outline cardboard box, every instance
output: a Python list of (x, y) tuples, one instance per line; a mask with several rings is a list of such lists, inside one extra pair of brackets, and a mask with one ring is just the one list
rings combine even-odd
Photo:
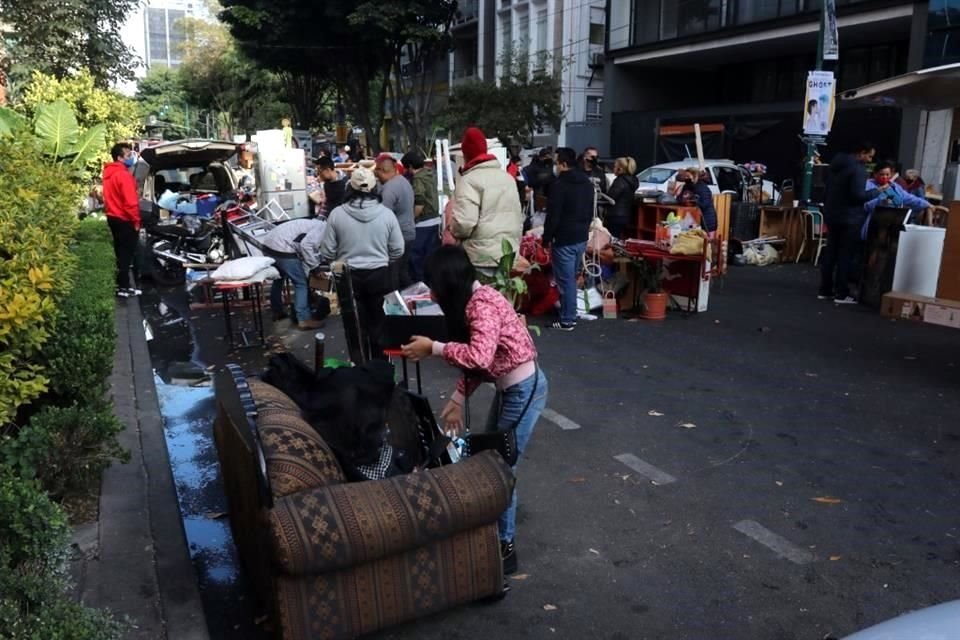
[(953, 328), (960, 328), (960, 301), (942, 299), (895, 292), (891, 292), (883, 295), (881, 306), (881, 315), (885, 317), (901, 319), (938, 325)]

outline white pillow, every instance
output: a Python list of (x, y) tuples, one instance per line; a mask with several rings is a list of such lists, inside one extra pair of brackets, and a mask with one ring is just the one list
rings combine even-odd
[(227, 261), (218, 267), (211, 275), (212, 280), (225, 281), (237, 281), (246, 280), (250, 278), (260, 271), (272, 266), (275, 262), (274, 258), (263, 256), (249, 256)]

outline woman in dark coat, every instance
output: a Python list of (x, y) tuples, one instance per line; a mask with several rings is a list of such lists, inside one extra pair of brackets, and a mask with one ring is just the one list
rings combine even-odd
[[(694, 195), (696, 203), (701, 212), (702, 218), (702, 226), (712, 239), (716, 231), (718, 222), (716, 212), (713, 201), (713, 194), (706, 182), (700, 179), (700, 170), (696, 168), (692, 168), (687, 170), (683, 178), (684, 185), (683, 190), (691, 192)], [(678, 174), (678, 180), (682, 179)]]
[(614, 200), (614, 204), (608, 208), (605, 218), (605, 225), (613, 237), (619, 238), (629, 224), (635, 210), (635, 193), (639, 185), (639, 181), (635, 175), (636, 163), (632, 157), (621, 157), (616, 159), (614, 166), (615, 178), (606, 195)]

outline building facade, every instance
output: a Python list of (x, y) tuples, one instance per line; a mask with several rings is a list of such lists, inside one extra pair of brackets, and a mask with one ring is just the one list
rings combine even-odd
[[(798, 179), (805, 146), (800, 141), (806, 73), (814, 68), (823, 0), (608, 0), (606, 91), (602, 108), (603, 140), (609, 140), (612, 155), (633, 155), (641, 167), (687, 154), (692, 139), (665, 135), (696, 123), (716, 125), (720, 132), (709, 137), (707, 155), (767, 163), (774, 180)], [(960, 0), (836, 0), (839, 35), (839, 60), (823, 66), (835, 72), (840, 92), (910, 71), (960, 60)], [(928, 181), (938, 183), (942, 177), (953, 123), (953, 111), (925, 113), (919, 110), (840, 103), (824, 153), (825, 158), (864, 137), (876, 143), (880, 157), (898, 159), (907, 167), (919, 167)]]
[(136, 81), (145, 76), (148, 70), (156, 67), (175, 68), (182, 62), (178, 47), (185, 41), (185, 33), (180, 21), (188, 17), (207, 19), (213, 19), (206, 0), (143, 0), (129, 16), (122, 30), (122, 37), (140, 61), (136, 68), (136, 79), (120, 87), (121, 91), (132, 94), (136, 91)]
[(590, 139), (601, 131), (599, 125), (603, 92), (603, 70), (604, 38), (606, 17), (605, 0), (463, 0), (460, 4), (460, 17), (453, 27), (454, 47), (449, 58), (449, 84), (451, 90), (461, 83), (472, 81), (495, 81), (504, 74), (506, 62), (514, 56), (525, 56), (533, 66), (549, 60), (561, 77), (561, 102), (565, 114), (559, 131), (545, 131), (534, 138), (535, 145), (562, 145), (571, 143), (578, 147), (580, 139)]

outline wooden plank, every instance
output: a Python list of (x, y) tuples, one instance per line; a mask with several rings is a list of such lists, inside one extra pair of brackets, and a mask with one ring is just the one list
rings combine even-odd
[(941, 263), (937, 292), (937, 297), (952, 300), (960, 300), (960, 202), (955, 202), (950, 205), (950, 211), (947, 223), (947, 229)]
[[(668, 125), (660, 127), (658, 132), (660, 136), (685, 135), (693, 134), (695, 130), (693, 125)], [(723, 133), (726, 127), (722, 124), (700, 124), (701, 133)]]

